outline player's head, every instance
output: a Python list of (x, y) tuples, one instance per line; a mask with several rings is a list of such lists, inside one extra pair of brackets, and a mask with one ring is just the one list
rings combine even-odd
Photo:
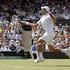
[(41, 13), (42, 15), (47, 14), (51, 11), (50, 10), (48, 6), (41, 6)]

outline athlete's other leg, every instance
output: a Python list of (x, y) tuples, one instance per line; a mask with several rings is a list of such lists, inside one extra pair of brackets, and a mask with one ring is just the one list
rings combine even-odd
[(38, 51), (37, 59), (33, 62), (43, 61), (44, 59), (43, 55), (44, 49), (45, 41), (41, 39), (39, 39), (36, 43), (36, 44), (38, 48), (37, 52)]
[(54, 46), (50, 44), (48, 44), (49, 53), (50, 52), (60, 52), (62, 51), (58, 48), (54, 48)]

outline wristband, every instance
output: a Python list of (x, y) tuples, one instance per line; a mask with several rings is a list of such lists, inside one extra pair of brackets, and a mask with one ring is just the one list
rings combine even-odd
[(26, 21), (26, 25), (29, 25), (31, 23), (27, 22)]

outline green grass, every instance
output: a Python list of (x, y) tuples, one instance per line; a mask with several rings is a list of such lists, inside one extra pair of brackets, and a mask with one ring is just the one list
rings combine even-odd
[(44, 62), (34, 63), (32, 59), (0, 59), (0, 70), (70, 70), (70, 59), (46, 59)]

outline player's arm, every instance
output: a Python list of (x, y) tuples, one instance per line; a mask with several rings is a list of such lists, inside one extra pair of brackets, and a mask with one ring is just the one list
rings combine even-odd
[(20, 22), (26, 25), (28, 25), (32, 27), (37, 27), (39, 25), (36, 23), (31, 23), (26, 21), (22, 21)]
[(49, 13), (54, 23), (56, 22), (56, 17), (51, 13)]

